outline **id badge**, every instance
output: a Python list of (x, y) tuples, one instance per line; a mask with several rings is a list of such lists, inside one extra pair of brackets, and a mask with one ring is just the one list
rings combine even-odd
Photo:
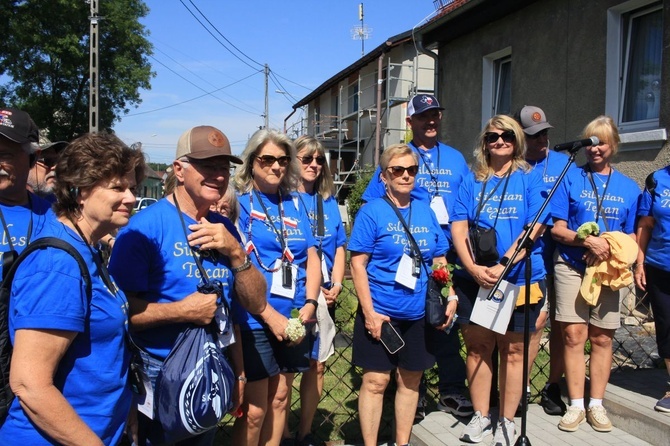
[(323, 283), (329, 283), (330, 281), (330, 277), (328, 271), (327, 265), (326, 264), (325, 255), (322, 255), (321, 262), (322, 282)]
[(150, 419), (154, 420), (154, 393), (152, 384), (150, 380), (146, 374), (140, 371), (140, 375), (142, 379), (142, 385), (144, 389), (144, 395), (135, 395), (138, 403), (138, 411), (146, 416)]
[(440, 225), (445, 225), (449, 224), (449, 214), (444, 201), (440, 195), (437, 195), (432, 198), (430, 205), (431, 208), (435, 214)]
[(416, 286), (417, 278), (414, 274), (414, 259), (407, 254), (403, 254), (402, 258), (401, 258), (395, 278), (395, 282), (396, 282), (412, 290), (414, 290)]
[(293, 299), (295, 294), (295, 279), (297, 275), (297, 266), (287, 262), (283, 262), (280, 258), (275, 263), (274, 268), (278, 269), (272, 273), (271, 293), (276, 295)]
[(215, 317), (218, 329), (218, 346), (222, 349), (229, 346), (235, 342), (235, 338), (232, 321), (224, 305), (219, 305), (216, 312)]

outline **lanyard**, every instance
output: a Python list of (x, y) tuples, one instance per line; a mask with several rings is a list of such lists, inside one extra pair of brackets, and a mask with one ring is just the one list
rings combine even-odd
[(278, 259), (283, 261), (282, 263), (292, 263), (292, 255), (287, 245), (288, 241), (288, 233), (285, 224), (285, 216), (283, 207), (281, 191), (278, 192), (278, 208), (280, 219), (281, 231), (276, 227), (269, 214), (268, 209), (257, 190), (253, 189), (249, 194), (250, 206), (250, 212), (247, 233), (248, 245), (252, 249), (259, 264), (265, 271), (272, 272), (278, 271), (281, 267), (281, 265), (275, 268), (269, 267), (264, 264), (261, 259), (257, 249), (252, 241), (252, 225), (255, 218), (253, 206), (253, 196), (255, 195), (261, 206), (265, 214), (265, 219), (263, 219), (265, 225), (269, 224), (277, 236), (280, 242), (282, 250), (282, 255)]
[[(608, 175), (607, 180), (604, 186), (602, 198), (599, 198), (597, 187), (593, 179), (592, 173), (590, 167), (587, 170), (587, 174), (593, 190), (596, 196), (596, 202), (597, 206), (596, 211), (596, 223), (597, 223), (601, 214), (602, 208), (603, 203), (609, 186), (612, 173), (614, 169), (610, 166), (610, 171)], [(609, 229), (607, 221), (603, 214), (603, 221), (607, 231), (609, 231)]]
[[(30, 239), (32, 234), (33, 221), (33, 217), (32, 200), (29, 192), (28, 194), (28, 205), (30, 218), (26, 238), (26, 246), (30, 243)], [(9, 244), (10, 251), (14, 251), (14, 247), (12, 242), (12, 238), (5, 220), (3, 212), (0, 206), (0, 220), (3, 226), (4, 231), (6, 235), (7, 240)]]
[[(481, 211), (484, 205), (493, 195), (502, 182), (500, 181), (498, 182), (487, 196), (484, 199), (483, 197), (488, 180), (482, 183), (482, 188), (480, 194), (480, 201), (478, 206), (474, 224), (478, 226)], [(500, 201), (499, 202), (498, 211), (494, 220), (493, 227), (496, 225), (500, 210), (505, 197), (505, 194), (511, 173), (511, 166), (505, 174), (505, 183)]]
[[(416, 151), (419, 155), (431, 178), (431, 182), (433, 183), (435, 192), (435, 196), (439, 196), (438, 184), (438, 180), (437, 176), (433, 174), (433, 171), (426, 160), (423, 150), (417, 147), (412, 143), (410, 143), (411, 145)], [(438, 147), (437, 154), (437, 168), (439, 171), (440, 165), (440, 156), (439, 143), (435, 146)]]

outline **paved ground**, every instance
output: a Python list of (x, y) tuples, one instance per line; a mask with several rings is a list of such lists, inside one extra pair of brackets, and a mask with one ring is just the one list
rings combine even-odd
[[(529, 407), (526, 436), (531, 446), (563, 446), (572, 445), (599, 446), (611, 446), (620, 445), (635, 446), (652, 445), (615, 427), (611, 433), (599, 433), (595, 431), (585, 422), (576, 433), (561, 432), (556, 426), (560, 417), (546, 415), (540, 406), (532, 403)], [(458, 440), (464, 426), (470, 420), (437, 411), (431, 413), (419, 424), (414, 427), (415, 444), (424, 446), (463, 445), (469, 444)], [(480, 445), (488, 446), (493, 437), (488, 436)], [(521, 419), (517, 417), (515, 420), (518, 432), (521, 428)]]

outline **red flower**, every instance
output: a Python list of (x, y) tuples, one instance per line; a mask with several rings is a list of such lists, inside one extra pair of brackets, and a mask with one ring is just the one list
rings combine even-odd
[(441, 292), (442, 296), (447, 297), (452, 286), (452, 281), (451, 272), (455, 268), (460, 269), (459, 266), (447, 263), (446, 265), (440, 263), (438, 264), (432, 264), (432, 271), (431, 276), (441, 287)]
[(450, 276), (449, 272), (445, 269), (435, 269), (432, 274), (434, 279), (434, 280), (438, 282), (439, 284), (443, 285), (447, 284), (450, 280)]

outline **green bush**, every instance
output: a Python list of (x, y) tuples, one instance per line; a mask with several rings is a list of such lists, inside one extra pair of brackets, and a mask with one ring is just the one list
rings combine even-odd
[(374, 168), (370, 165), (366, 165), (359, 172), (356, 182), (351, 188), (348, 197), (348, 209), (350, 221), (353, 222), (356, 214), (362, 205), (363, 203), (362, 196), (374, 172)]

